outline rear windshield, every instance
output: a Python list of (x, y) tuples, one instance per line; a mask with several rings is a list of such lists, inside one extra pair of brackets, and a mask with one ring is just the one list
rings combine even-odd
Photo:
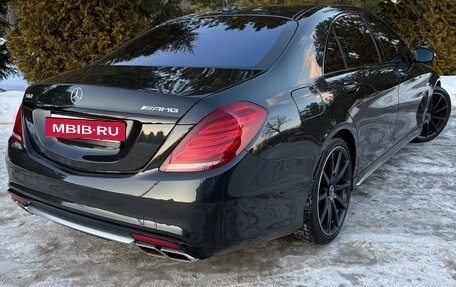
[(131, 66), (198, 67), (230, 68), (249, 69), (266, 69), (276, 60), (291, 38), (297, 26), (295, 22), (285, 18), (258, 16), (218, 16), (216, 17), (190, 17), (175, 21), (166, 23), (148, 31), (124, 45), (98, 62), (97, 64)]

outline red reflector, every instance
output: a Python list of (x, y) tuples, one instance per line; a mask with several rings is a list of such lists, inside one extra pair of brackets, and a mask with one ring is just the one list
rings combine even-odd
[(124, 122), (114, 121), (90, 120), (47, 117), (45, 125), (45, 135), (49, 137), (70, 138), (104, 140), (117, 141), (125, 141), (126, 137), (126, 126)]
[(23, 137), (22, 118), (22, 109), (23, 108), (19, 107), (16, 117), (13, 129), (12, 135), (13, 139), (20, 143), (23, 143)]
[(189, 172), (209, 170), (219, 167), (230, 161), (235, 157), (249, 144), (259, 131), (266, 119), (268, 114), (267, 110), (253, 103), (244, 101), (231, 104), (218, 109), (211, 113), (198, 123), (184, 138), (173, 151), (164, 162), (160, 168), (160, 171), (171, 172)]
[(144, 235), (136, 233), (132, 233), (131, 235), (136, 241), (148, 243), (152, 245), (162, 247), (174, 249), (180, 249), (181, 246), (176, 243), (162, 239), (157, 238)]
[(28, 205), (28, 201), (24, 198), (16, 194), (12, 193), (10, 193), (10, 195), (13, 200), (18, 202), (23, 205)]

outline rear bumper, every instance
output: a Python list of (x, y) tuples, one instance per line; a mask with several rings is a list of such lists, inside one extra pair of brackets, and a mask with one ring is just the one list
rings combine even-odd
[(81, 174), (64, 168), (42, 157), (30, 148), (26, 149), (10, 139), (6, 161), (9, 174), (9, 186), (11, 191), (29, 200), (29, 211), (73, 228), (102, 237), (126, 243), (135, 243), (131, 236), (132, 232), (157, 236), (177, 243), (182, 246), (181, 251), (196, 259), (202, 259), (223, 252), (245, 247), (263, 241), (280, 237), (291, 233), (301, 225), (304, 203), (310, 189), (316, 156), (284, 161), (263, 161), (248, 153), (238, 162), (215, 173), (199, 174), (164, 174), (154, 170), (144, 172), (134, 175), (113, 175)]
[[(127, 244), (134, 244), (146, 252), (152, 255), (170, 258), (170, 259), (188, 262), (198, 261), (199, 258), (205, 258), (205, 255), (182, 242), (168, 241), (180, 247), (171, 249), (171, 248), (155, 246), (148, 243), (135, 240), (132, 236), (136, 230), (119, 225), (112, 224), (91, 218), (83, 216), (50, 206), (24, 197), (14, 190), (10, 189), (9, 191), (13, 198), (20, 207), (30, 213), (50, 220), (65, 226), (93, 235), (99, 237)], [(22, 199), (19, 203), (16, 198), (18, 196)], [(22, 203), (23, 199), (27, 203)], [(162, 240), (166, 240), (164, 237)]]

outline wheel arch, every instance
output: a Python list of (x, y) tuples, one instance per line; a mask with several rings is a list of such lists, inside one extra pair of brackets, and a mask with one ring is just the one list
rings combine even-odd
[(357, 161), (356, 154), (357, 156), (356, 150), (356, 146), (355, 139), (352, 133), (347, 129), (342, 129), (337, 132), (334, 136), (334, 137), (338, 137), (340, 138), (346, 142), (349, 148), (349, 152), (352, 159), (352, 170), (354, 174), (354, 172)]
[(321, 152), (323, 152), (327, 147), (329, 143), (332, 139), (336, 137), (340, 138), (346, 142), (349, 148), (349, 152), (352, 159), (353, 176), (355, 176), (356, 167), (358, 162), (358, 136), (356, 128), (352, 124), (345, 122), (336, 126), (328, 135), (323, 143)]

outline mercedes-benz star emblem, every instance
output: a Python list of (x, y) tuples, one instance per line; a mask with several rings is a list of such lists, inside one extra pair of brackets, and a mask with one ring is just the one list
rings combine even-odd
[(70, 98), (72, 103), (75, 104), (79, 103), (82, 99), (83, 95), (83, 92), (81, 88), (80, 87), (76, 87), (71, 91)]

